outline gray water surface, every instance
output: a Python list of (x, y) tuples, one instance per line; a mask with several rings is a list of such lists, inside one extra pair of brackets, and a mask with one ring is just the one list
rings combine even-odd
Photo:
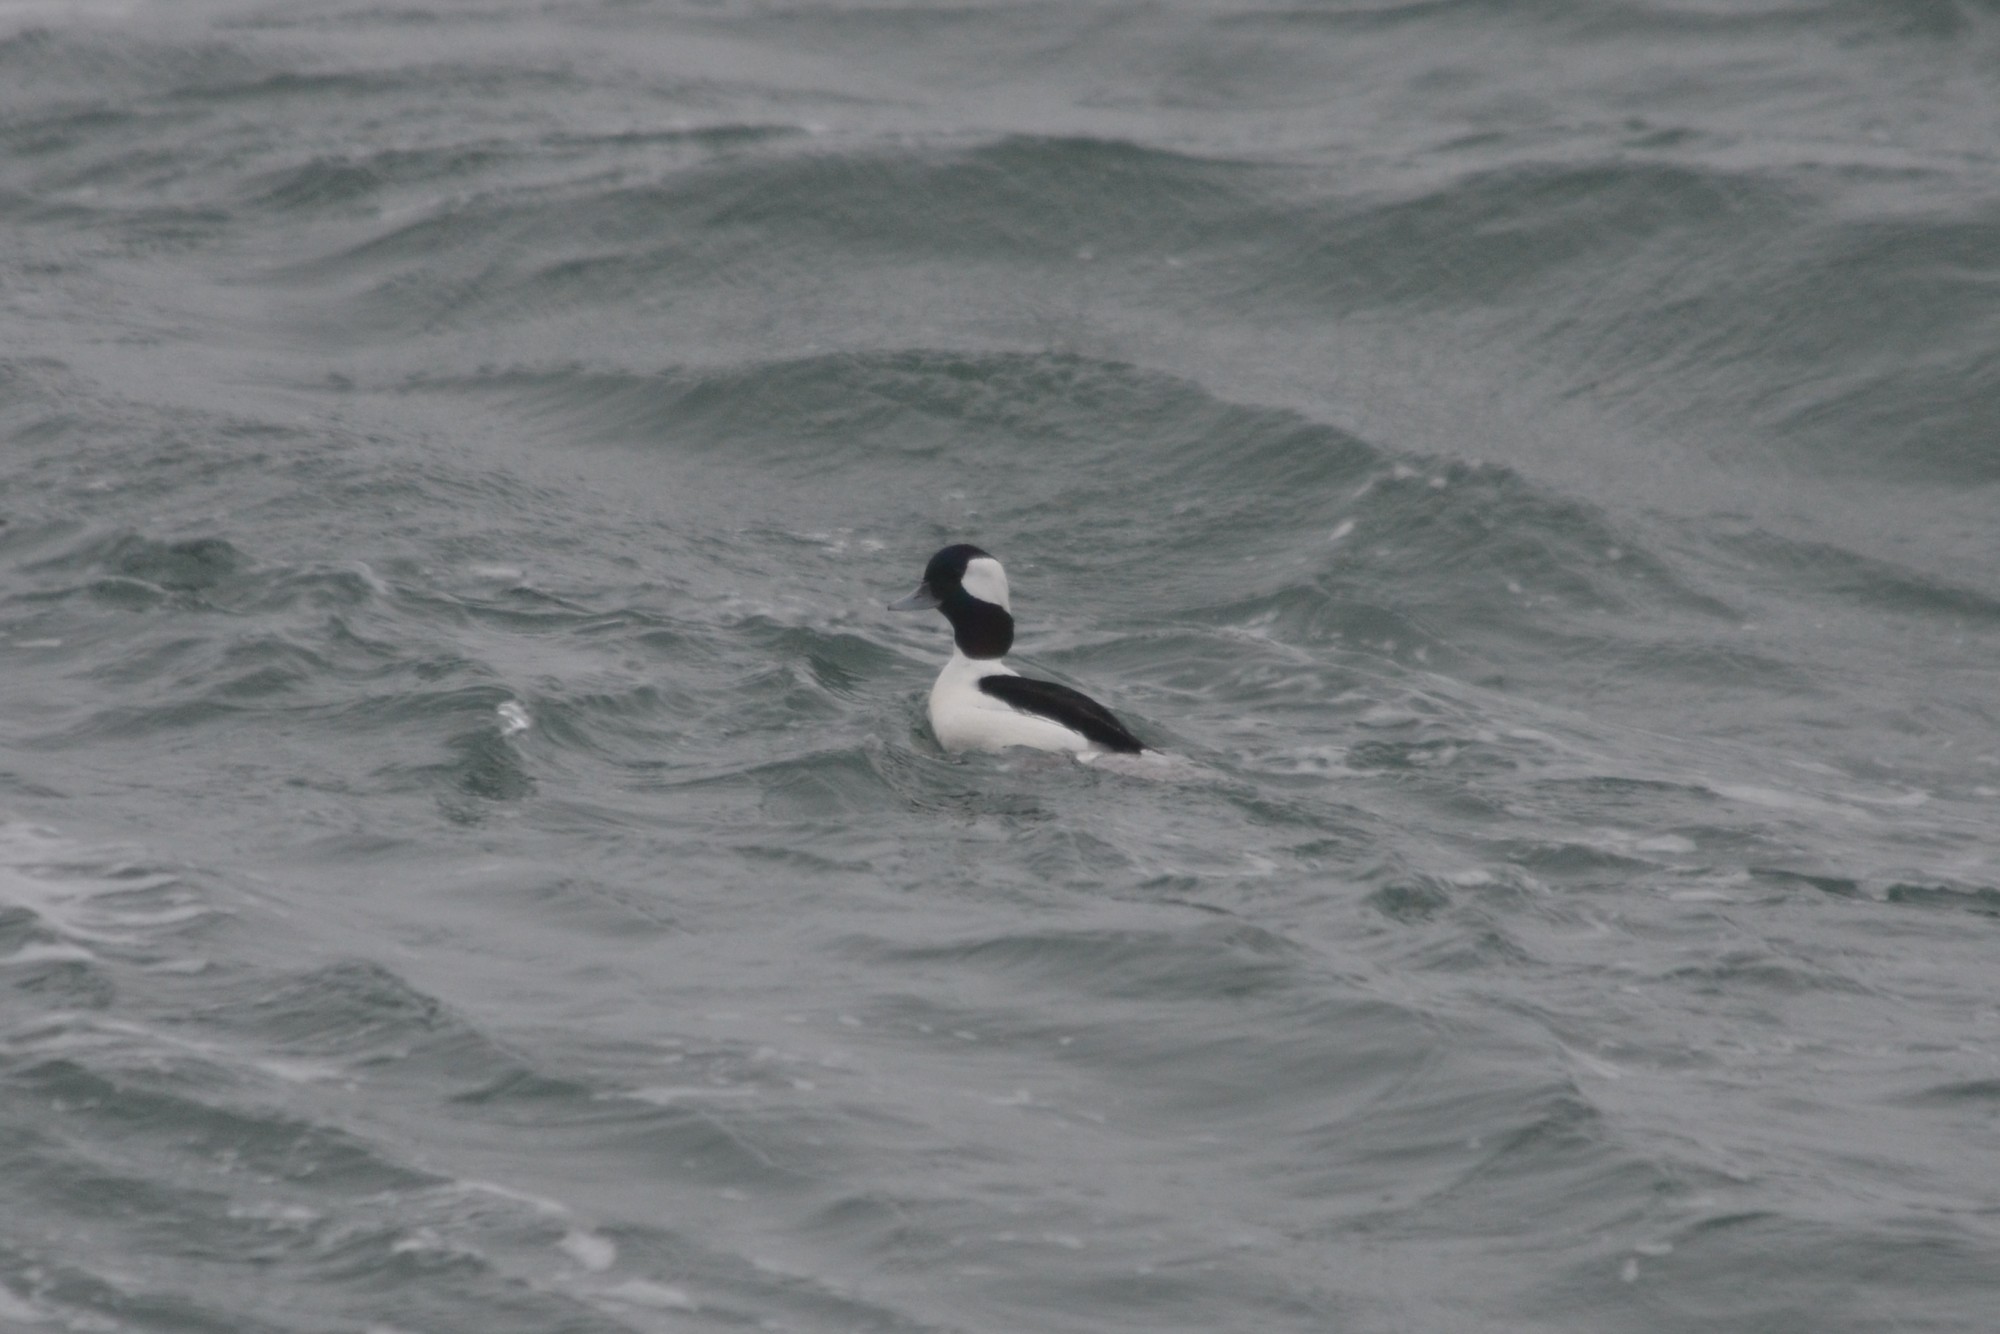
[[(0, 1328), (159, 1331), (1080, 1331), (1991, 1332), (2000, 1306), (2000, 760), (1994, 663), (2000, 656), (2000, 15), (1988, 4), (1013, 4), (195, 3), (0, 7), (0, 1229)], [(1137, 774), (1028, 754), (949, 757), (929, 737), (922, 698), (949, 645), (942, 621), (882, 611), (953, 540), (979, 541), (1008, 564), (1025, 665), (1089, 689), (1174, 760)]]

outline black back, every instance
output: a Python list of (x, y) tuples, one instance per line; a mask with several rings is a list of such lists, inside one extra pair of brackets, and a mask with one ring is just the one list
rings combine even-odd
[(1091, 741), (1119, 753), (1138, 753), (1147, 749), (1109, 710), (1083, 693), (1059, 683), (1009, 675), (980, 676), (977, 683), (980, 690), (1020, 711), (1051, 719), (1076, 731)]

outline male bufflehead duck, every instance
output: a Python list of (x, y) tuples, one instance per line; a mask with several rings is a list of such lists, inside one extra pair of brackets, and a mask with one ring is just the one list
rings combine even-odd
[(1021, 746), (1091, 755), (1110, 752), (1135, 754), (1147, 749), (1108, 709), (1080, 692), (1058, 683), (1022, 677), (1001, 660), (1013, 642), (1013, 627), (1006, 576), (1000, 562), (976, 546), (961, 544), (946, 547), (931, 557), (917, 592), (889, 606), (893, 610), (939, 609), (952, 625), (955, 649), (929, 694), (929, 715), (936, 738), (947, 750), (998, 749)]

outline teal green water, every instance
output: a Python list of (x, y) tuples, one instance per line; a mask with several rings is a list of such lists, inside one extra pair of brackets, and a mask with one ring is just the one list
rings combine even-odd
[[(161, 1331), (1574, 1331), (1989, 1331), (2000, 1302), (2000, 708), (2000, 316), (2000, 15), (1986, 4), (768, 5), (218, 3), (0, 8), (0, 1047), (0, 1328)], [(1157, 774), (939, 751), (923, 717), (945, 627), (882, 610), (956, 539), (1007, 562), (1027, 664), (1085, 687), (1177, 759)]]

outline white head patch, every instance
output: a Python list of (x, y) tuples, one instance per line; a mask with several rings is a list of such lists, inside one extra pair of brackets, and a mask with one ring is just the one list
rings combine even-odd
[(967, 562), (961, 585), (967, 593), (980, 600), (1000, 607), (1011, 612), (1007, 580), (1001, 565), (995, 558), (981, 556)]

